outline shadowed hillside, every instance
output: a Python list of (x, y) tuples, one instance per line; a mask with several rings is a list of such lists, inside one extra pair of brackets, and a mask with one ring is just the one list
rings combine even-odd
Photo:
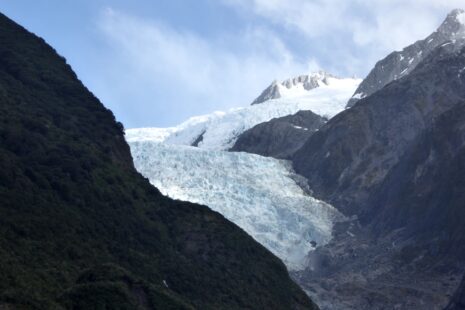
[(0, 294), (0, 308), (27, 309), (178, 309), (182, 308), (219, 309), (255, 308), (260, 309), (311, 309), (315, 307), (302, 291), (291, 281), (283, 264), (239, 228), (208, 208), (188, 203), (174, 201), (164, 197), (135, 171), (121, 124), (115, 122), (114, 116), (84, 87), (64, 60), (43, 41), (1, 15), (0, 20)]

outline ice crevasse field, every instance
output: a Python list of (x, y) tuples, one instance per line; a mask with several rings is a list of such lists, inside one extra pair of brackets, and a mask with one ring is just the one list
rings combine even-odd
[(330, 118), (342, 111), (361, 80), (332, 78), (317, 88), (307, 91), (297, 85), (292, 88), (281, 91), (282, 97), (251, 106), (189, 119), (177, 127), (128, 129), (126, 135), (137, 170), (145, 176), (164, 194), (175, 199), (188, 201), (205, 205), (218, 212), (239, 226), (282, 260), (290, 270), (303, 270), (306, 266), (306, 259), (309, 252), (331, 240), (331, 233), (334, 222), (344, 219), (342, 215), (333, 207), (308, 195), (298, 184), (299, 176), (295, 175), (289, 162), (247, 153), (228, 152), (240, 134), (251, 127), (274, 118), (294, 114), (301, 110), (310, 110), (325, 117)]

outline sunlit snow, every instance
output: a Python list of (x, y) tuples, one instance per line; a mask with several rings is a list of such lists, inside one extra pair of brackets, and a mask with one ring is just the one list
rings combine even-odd
[(150, 141), (129, 142), (136, 167), (155, 186), (164, 194), (176, 199), (203, 204), (220, 213), (239, 226), (284, 261), (290, 270), (299, 270), (305, 268), (305, 263), (308, 252), (314, 249), (313, 242), (318, 246), (330, 241), (333, 221), (343, 218), (341, 214), (331, 206), (306, 195), (296, 182), (288, 162), (251, 154), (208, 150), (187, 146), (171, 145)]
[(302, 110), (310, 110), (317, 114), (330, 118), (344, 110), (347, 102), (361, 81), (360, 79), (342, 79), (330, 77), (326, 79), (327, 84), (322, 83), (319, 87), (308, 91), (299, 86), (288, 89), (283, 93), (283, 97), (247, 107), (233, 109), (226, 112), (215, 112), (211, 114), (191, 118), (178, 126), (169, 128), (144, 128), (130, 129), (126, 131), (126, 140), (131, 141), (155, 141), (178, 145), (191, 145), (196, 142), (200, 148), (215, 150), (226, 150), (232, 147), (240, 134), (256, 125), (276, 118), (294, 114)]

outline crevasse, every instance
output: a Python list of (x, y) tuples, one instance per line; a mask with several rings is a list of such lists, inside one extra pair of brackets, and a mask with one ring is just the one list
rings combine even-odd
[(331, 238), (333, 222), (342, 218), (341, 214), (330, 205), (306, 195), (293, 179), (293, 174), (288, 162), (246, 153), (233, 153), (221, 151), (206, 150), (188, 146), (170, 145), (152, 141), (138, 141), (129, 143), (136, 167), (145, 177), (164, 194), (176, 199), (189, 201), (205, 205), (218, 212), (242, 228), (259, 242), (284, 261), (290, 270), (299, 270), (305, 268), (307, 254), (317, 246), (327, 243)]

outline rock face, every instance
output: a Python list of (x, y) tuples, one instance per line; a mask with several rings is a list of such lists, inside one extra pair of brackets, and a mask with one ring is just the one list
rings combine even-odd
[(274, 81), (271, 85), (264, 90), (252, 103), (252, 105), (258, 104), (274, 99), (278, 99), (282, 97), (284, 93), (301, 90), (309, 91), (318, 87), (322, 85), (326, 85), (328, 84), (327, 80), (329, 77), (334, 78), (334, 76), (322, 71), (318, 72), (307, 75), (303, 75), (285, 80), (281, 82)]
[(241, 308), (272, 309), (312, 309), (317, 308), (290, 279), (282, 262), (224, 217), (204, 206), (172, 200), (164, 196), (135, 170), (121, 124), (116, 123), (113, 115), (85, 88), (65, 61), (43, 41), (0, 14), (0, 168), (0, 309), (237, 309)]
[(316, 197), (329, 202), (347, 215), (355, 216), (352, 221), (340, 224), (331, 243), (313, 253), (308, 271), (294, 275), (310, 294), (317, 297), (323, 309), (441, 309), (445, 307), (462, 274), (465, 257), (465, 184), (463, 177), (465, 170), (465, 53), (462, 40), (436, 47), (406, 76), (392, 82), (370, 96), (360, 100), (356, 105), (333, 118), (309, 139), (293, 158), (295, 171), (307, 177)]
[(252, 153), (264, 156), (268, 156), (280, 159), (289, 159), (297, 150), (301, 148), (307, 139), (322, 126), (327, 122), (327, 119), (316, 114), (310, 111), (301, 111), (296, 114), (271, 120), (257, 125), (241, 134), (235, 144), (230, 150), (235, 151)]
[[(322, 309), (425, 309), (443, 309), (447, 304), (463, 273), (465, 230), (464, 220), (465, 216), (465, 184), (462, 177), (465, 172), (465, 101), (461, 101), (449, 111), (438, 117), (430, 128), (418, 136), (380, 186), (373, 190), (360, 216), (363, 220), (362, 225), (356, 220), (340, 223), (330, 244), (313, 252), (310, 258), (312, 263), (307, 271), (295, 274), (300, 284), (315, 297)], [(452, 303), (459, 309), (461, 295), (460, 290)]]
[(465, 278), (464, 278), (459, 288), (455, 294), (452, 300), (445, 310), (461, 310), (465, 309)]
[(460, 9), (456, 9), (449, 14), (441, 26), (433, 33), (424, 40), (420, 40), (400, 51), (392, 53), (382, 60), (378, 62), (369, 74), (359, 86), (352, 98), (349, 101), (347, 106), (351, 107), (359, 100), (374, 93), (382, 88), (389, 83), (408, 74), (437, 47), (450, 41), (462, 40), (465, 36), (465, 12)]
[[(370, 195), (365, 216), (370, 221), (374, 231), (378, 233), (384, 233), (393, 229), (405, 228), (417, 237), (421, 236), (423, 242), (430, 242), (434, 244), (438, 252), (465, 257), (465, 207), (465, 184), (463, 176), (465, 172), (465, 97), (456, 99), (455, 104), (451, 109), (435, 117), (430, 125), (415, 138), (405, 151), (396, 165), (391, 169), (382, 182)], [(465, 55), (462, 51), (460, 55), (465, 61)]]
[(309, 139), (293, 158), (295, 170), (309, 179), (310, 187), (323, 198), (335, 203), (348, 214), (353, 213), (368, 196), (371, 191), (383, 181), (388, 173), (398, 162), (406, 150), (420, 134), (430, 127), (438, 116), (454, 107), (460, 99), (465, 98), (464, 76), (465, 59), (458, 45), (451, 44), (437, 48), (409, 75), (388, 85), (368, 98), (362, 100), (354, 107), (341, 113), (332, 119)]

